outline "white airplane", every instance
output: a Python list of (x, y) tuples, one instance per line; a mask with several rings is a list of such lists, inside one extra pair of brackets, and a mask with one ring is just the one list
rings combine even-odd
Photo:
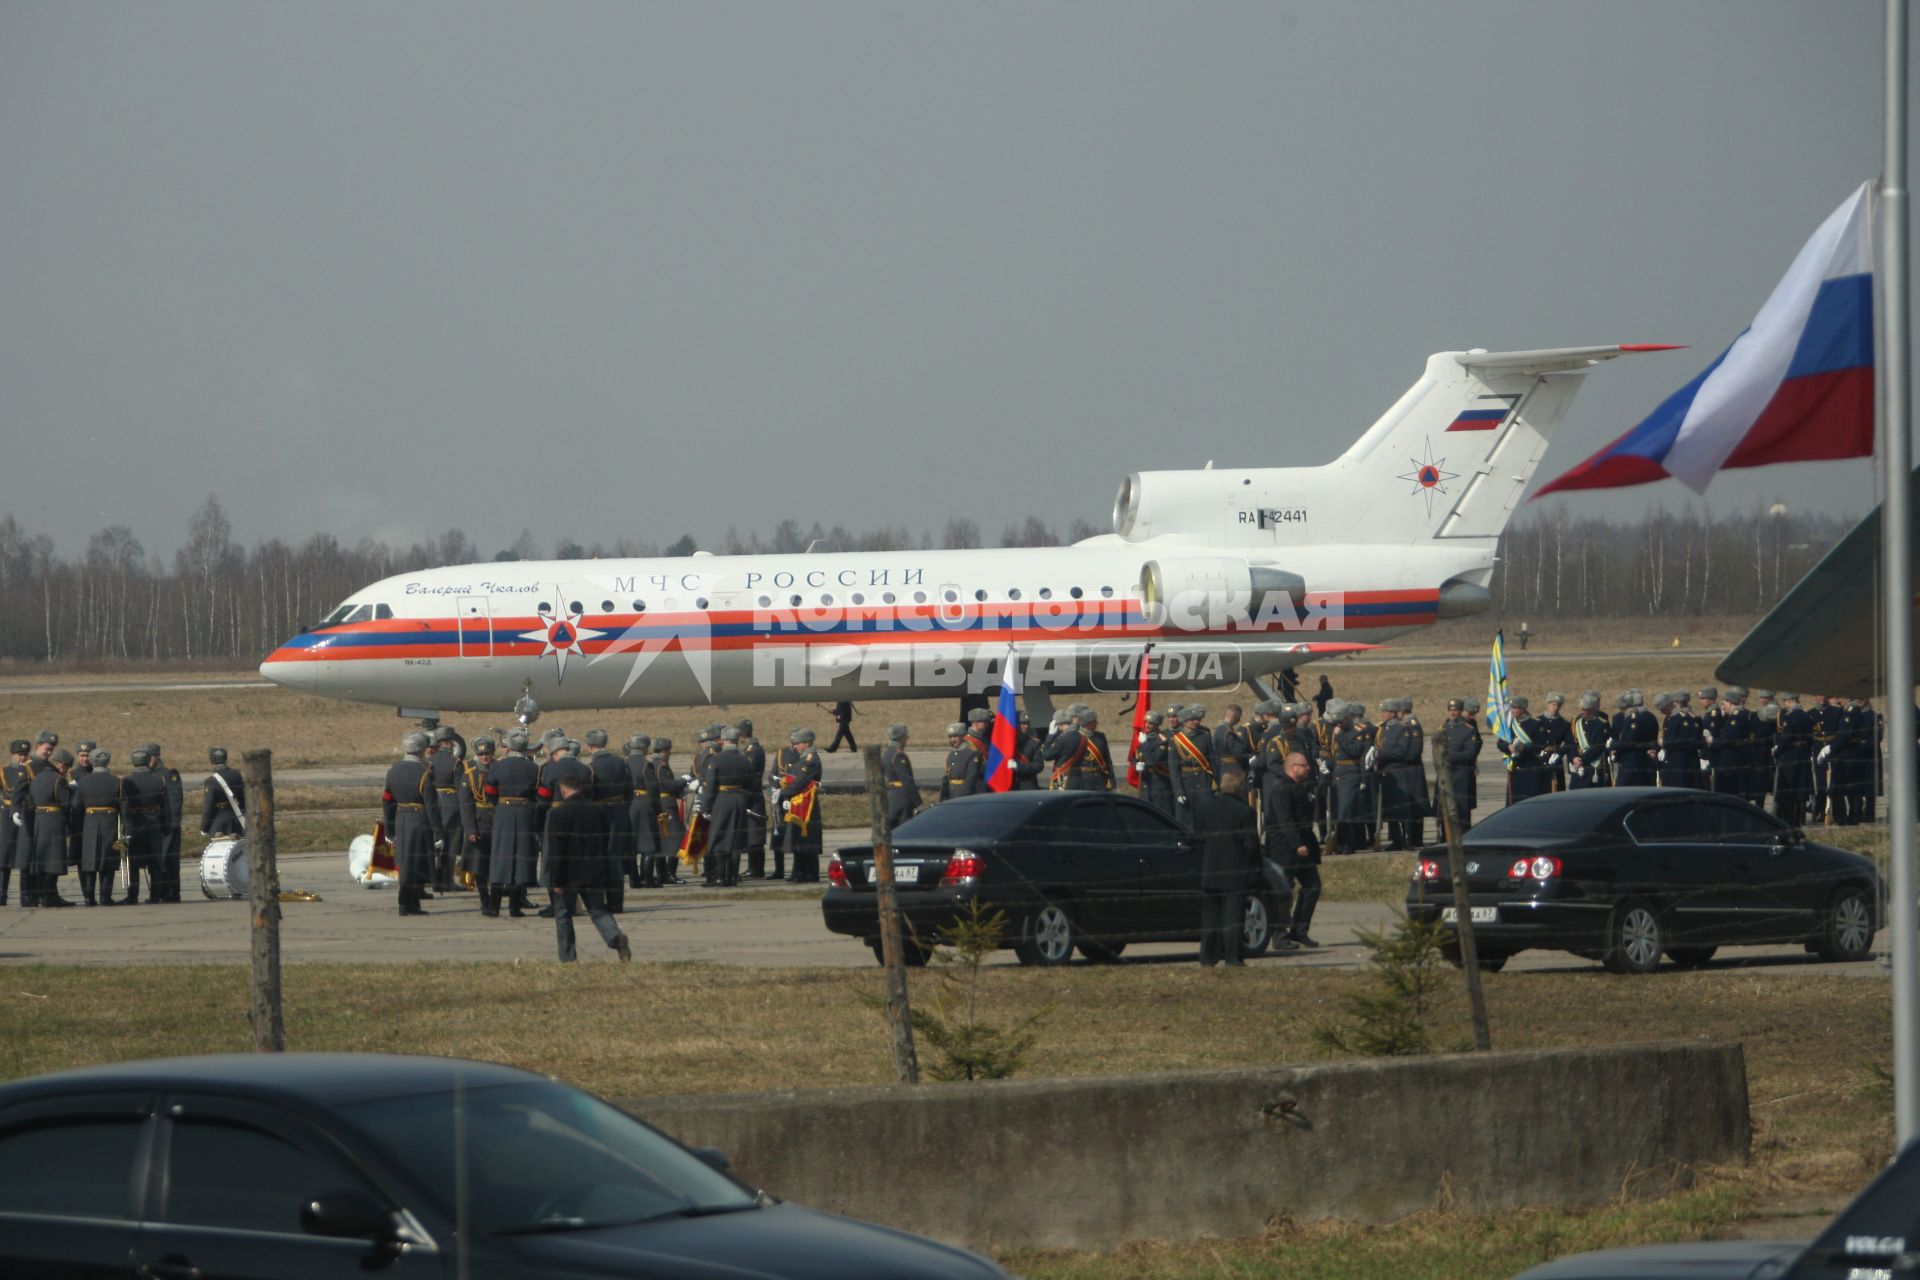
[(1642, 344), (1495, 353), (1446, 351), (1429, 357), (1423, 376), (1340, 457), (1321, 467), (1147, 471), (1126, 476), (1114, 505), (1113, 531), (1066, 547), (495, 563), (438, 568), (387, 578), (355, 593), (319, 624), (279, 646), (259, 668), (265, 677), (302, 692), (396, 706), (402, 715), (432, 721), (444, 712), (513, 709), (528, 723), (542, 710), (910, 697), (978, 698), (998, 688), (1008, 659), (1035, 720), (1050, 714), (1052, 695), (1135, 689), (1150, 645), (1152, 685), (1169, 690), (1230, 686), (1247, 679), (1271, 697), (1267, 676), (1318, 659), (1357, 651), (1444, 619), (1486, 610), (1499, 537), (1588, 369), (1624, 353), (1671, 348)]

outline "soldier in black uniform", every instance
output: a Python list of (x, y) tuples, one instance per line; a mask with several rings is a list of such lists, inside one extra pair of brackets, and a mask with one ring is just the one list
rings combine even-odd
[(22, 870), (22, 906), (30, 905), (24, 870), (26, 848), (21, 836), (23, 820), (16, 817), (13, 798), (17, 790), (24, 788), (31, 745), (26, 739), (15, 739), (9, 745), (9, 761), (0, 767), (0, 906), (7, 905), (10, 880), (15, 870)]
[(1204, 726), (1205, 709), (1200, 703), (1180, 707), (1172, 727), (1168, 758), (1178, 816), (1191, 827), (1216, 784), (1219, 764), (1211, 734)]
[(754, 736), (754, 728), (751, 719), (742, 719), (736, 724), (740, 734), (738, 745), (752, 767), (756, 785), (749, 790), (745, 836), (745, 879), (765, 880), (768, 831), (768, 794), (766, 789), (758, 784), (765, 774), (767, 766), (767, 752)]
[(433, 798), (429, 811), (436, 851), (433, 860), (432, 886), (436, 893), (450, 893), (455, 886), (454, 867), (457, 848), (461, 841), (458, 797), (462, 775), (462, 763), (455, 749), (455, 734), (451, 726), (439, 726), (433, 733), (425, 760), (432, 777), (431, 788)]
[(1814, 694), (1814, 704), (1810, 712), (1813, 720), (1812, 740), (1812, 796), (1809, 824), (1825, 821), (1830, 825), (1840, 821), (1842, 805), (1838, 801), (1835, 784), (1844, 782), (1844, 761), (1848, 740), (1848, 730), (1845, 711), (1838, 699)]
[(68, 907), (77, 905), (59, 895), (58, 880), (66, 870), (71, 829), (72, 799), (67, 773), (74, 761), (72, 754), (64, 749), (55, 749), (46, 758), (46, 763), (34, 772), (28, 787), (26, 815), (30, 823), (30, 846), (28, 870), (35, 878), (36, 905), (44, 907)]
[(490, 857), (497, 801), (489, 792), (490, 773), (494, 763), (495, 742), (491, 736), (481, 735), (472, 740), (472, 760), (462, 760), (462, 779), (458, 796), (460, 817), (461, 851), (457, 870), (465, 873), (472, 879), (480, 899), (482, 916), (497, 917), (499, 913), (499, 898), (490, 881)]
[(1363, 706), (1356, 702), (1343, 702), (1341, 723), (1334, 733), (1334, 810), (1332, 816), (1337, 823), (1339, 852), (1354, 853), (1373, 846), (1377, 813), (1376, 748), (1376, 727), (1365, 718)]
[(1749, 791), (1748, 765), (1752, 742), (1754, 717), (1744, 706), (1746, 691), (1739, 686), (1728, 686), (1722, 695), (1716, 720), (1708, 727), (1703, 716), (1703, 735), (1709, 735), (1707, 748), (1711, 769), (1712, 790), (1718, 793), (1744, 797)]
[(140, 874), (147, 875), (148, 903), (159, 901), (161, 893), (160, 873), (164, 847), (164, 824), (167, 806), (165, 782), (151, 767), (151, 759), (145, 748), (138, 748), (130, 754), (131, 771), (122, 781), (122, 799), (126, 836), (127, 893), (121, 903), (131, 905), (138, 903)]
[(434, 876), (434, 793), (431, 772), (424, 758), (430, 743), (425, 733), (415, 732), (403, 736), (402, 745), (403, 758), (391, 765), (386, 775), (382, 798), (383, 818), (397, 865), (399, 884), (399, 914), (403, 916), (427, 914), (420, 904), (424, 888)]
[(686, 836), (681, 803), (688, 790), (687, 783), (671, 764), (672, 738), (656, 737), (651, 741), (655, 792), (658, 796), (663, 822), (659, 880), (663, 885), (678, 883), (678, 852)]
[[(89, 740), (82, 740), (73, 745), (73, 764), (68, 769), (67, 773), (70, 795), (77, 784), (78, 780), (92, 770), (91, 755), (97, 744)], [(67, 868), (76, 870), (80, 866), (82, 851), (82, 824), (77, 814), (69, 821)]]
[(1466, 713), (1466, 701), (1456, 698), (1448, 702), (1448, 717), (1440, 732), (1447, 781), (1459, 821), (1459, 834), (1463, 835), (1472, 827), (1472, 813), (1477, 804), (1477, 783), (1478, 761), (1483, 745), (1476, 719)]
[(1315, 805), (1317, 822), (1324, 852), (1335, 855), (1343, 851), (1339, 843), (1339, 827), (1337, 819), (1337, 783), (1334, 766), (1337, 752), (1336, 737), (1347, 715), (1345, 699), (1331, 698), (1323, 705), (1311, 726), (1316, 748), (1310, 758), (1316, 773)]
[(1550, 691), (1546, 698), (1546, 712), (1535, 719), (1535, 744), (1545, 778), (1546, 792), (1558, 792), (1566, 789), (1566, 767), (1573, 748), (1572, 726), (1561, 713), (1565, 702), (1564, 694)]
[(230, 766), (226, 749), (217, 746), (209, 749), (208, 758), (214, 769), (203, 784), (203, 808), (199, 829), (202, 836), (238, 836), (244, 831), (245, 789), (242, 775)]
[(972, 751), (975, 763), (975, 776), (969, 781), (968, 789), (959, 794), (984, 794), (990, 791), (986, 776), (986, 765), (989, 755), (992, 733), (993, 713), (984, 708), (974, 708), (967, 713), (967, 725), (964, 745)]
[(611, 871), (604, 893), (608, 909), (615, 914), (623, 913), (625, 887), (638, 875), (634, 859), (634, 840), (630, 814), (633, 785), (632, 775), (624, 755), (609, 749), (607, 731), (598, 728), (587, 731), (584, 743), (592, 753), (586, 762), (590, 778), (586, 793), (591, 801), (601, 806), (607, 816), (609, 828), (608, 858)]
[(1839, 774), (1843, 782), (1838, 788), (1842, 801), (1843, 825), (1857, 825), (1873, 821), (1879, 767), (1880, 745), (1883, 727), (1879, 715), (1865, 698), (1849, 699), (1845, 714), (1847, 747)]
[(1170, 737), (1164, 730), (1164, 712), (1150, 710), (1145, 716), (1143, 737), (1138, 750), (1136, 762), (1140, 779), (1140, 798), (1163, 812), (1173, 815), (1177, 810), (1174, 797), (1168, 754)]
[(543, 826), (543, 845), (549, 857), (556, 936), (560, 961), (567, 964), (578, 960), (573, 917), (583, 907), (605, 942), (625, 963), (631, 959), (631, 946), (604, 902), (605, 885), (617, 874), (608, 855), (609, 833), (605, 808), (589, 799), (590, 776), (568, 770), (556, 776), (557, 795)]
[(1067, 763), (1069, 770), (1066, 786), (1068, 790), (1109, 791), (1115, 789), (1111, 750), (1105, 734), (1099, 729), (1097, 712), (1092, 707), (1084, 707), (1075, 719), (1080, 746)]
[(39, 906), (41, 879), (35, 865), (32, 832), (32, 806), (30, 790), (33, 779), (43, 770), (51, 768), (51, 755), (59, 738), (50, 730), (46, 730), (30, 745), (19, 767), (8, 772), (8, 811), (15, 828), (13, 862), (21, 877), (20, 905), (25, 909)]
[(73, 823), (81, 834), (79, 876), (85, 905), (113, 905), (112, 888), (120, 860), (120, 832), (122, 820), (122, 781), (110, 771), (111, 756), (107, 750), (96, 748), (91, 754), (92, 768), (73, 782)]
[(663, 837), (659, 820), (660, 800), (650, 755), (651, 739), (647, 734), (637, 733), (630, 736), (626, 744), (628, 766), (632, 781), (632, 796), (629, 808), (629, 821), (633, 832), (638, 875), (628, 883), (630, 888), (657, 887), (660, 883), (659, 858)]
[[(802, 727), (794, 731), (794, 740), (798, 750), (779, 794), (785, 816), (784, 821), (794, 827), (792, 879), (794, 883), (819, 883), (819, 859), (823, 842), (822, 822), (818, 802), (818, 789), (821, 778), (821, 763), (813, 729)], [(792, 806), (810, 790), (814, 804), (804, 823), (796, 821)]]
[(1610, 746), (1615, 786), (1652, 786), (1656, 779), (1656, 755), (1658, 748), (1659, 724), (1642, 704), (1643, 694), (1638, 690), (1628, 690), (1620, 695), (1618, 701), (1621, 709), (1614, 719)]
[(1778, 696), (1781, 710), (1777, 721), (1773, 743), (1772, 782), (1775, 815), (1793, 828), (1807, 824), (1807, 808), (1812, 788), (1812, 773), (1814, 718), (1801, 704), (1799, 695), (1782, 691)]
[(1424, 842), (1424, 818), (1429, 806), (1425, 774), (1425, 732), (1413, 713), (1413, 699), (1404, 697), (1389, 700), (1381, 705), (1392, 708), (1378, 730), (1376, 748), (1383, 789), (1381, 802), (1382, 816), (1388, 827), (1390, 849), (1396, 851), (1417, 850)]
[(1772, 691), (1754, 689), (1751, 694), (1754, 702), (1744, 775), (1745, 785), (1742, 794), (1751, 803), (1763, 808), (1772, 786), (1774, 741), (1778, 730), (1780, 708)]
[(1698, 789), (1703, 787), (1704, 777), (1701, 765), (1701, 750), (1704, 744), (1704, 736), (1699, 717), (1691, 706), (1691, 696), (1686, 689), (1672, 691), (1669, 710), (1661, 731), (1661, 785)]
[(1024, 709), (1020, 713), (1012, 789), (1017, 791), (1036, 790), (1040, 788), (1039, 776), (1042, 765), (1042, 739), (1033, 731), (1030, 716)]
[(1589, 690), (1581, 695), (1579, 712), (1570, 724), (1571, 740), (1566, 758), (1567, 786), (1572, 790), (1610, 786), (1612, 725), (1607, 716), (1599, 710), (1600, 696), (1598, 691)]
[(908, 727), (903, 724), (893, 724), (887, 730), (888, 745), (882, 750), (881, 769), (885, 789), (886, 815), (889, 833), (912, 816), (919, 809), (920, 797), (907, 749)]
[(181, 879), (182, 832), (184, 813), (184, 792), (182, 776), (179, 771), (166, 764), (159, 744), (150, 742), (146, 746), (152, 769), (161, 779), (164, 785), (167, 806), (163, 828), (163, 845), (160, 872), (162, 895), (157, 901), (176, 904), (180, 902)]
[(1700, 706), (1694, 716), (1700, 732), (1700, 787), (1720, 792), (1721, 786), (1713, 775), (1717, 757), (1717, 743), (1722, 734), (1726, 715), (1717, 688), (1703, 685), (1698, 691)]
[(746, 755), (739, 748), (739, 729), (729, 724), (720, 731), (719, 748), (711, 757), (709, 767), (709, 787), (702, 795), (701, 809), (710, 819), (710, 832), (706, 862), (707, 884), (717, 887), (736, 887), (740, 881), (740, 858), (746, 839), (748, 793), (756, 789), (759, 775)]
[(763, 791), (769, 795), (769, 840), (772, 847), (772, 880), (783, 880), (787, 878), (788, 857), (795, 838), (795, 827), (783, 821), (779, 803), (780, 790), (801, 753), (796, 737), (798, 728), (790, 732), (788, 743), (776, 751), (768, 764)]
[(1215, 726), (1212, 735), (1216, 767), (1224, 767), (1228, 761), (1236, 762), (1244, 771), (1249, 766), (1254, 750), (1253, 736), (1248, 726), (1244, 724), (1242, 708), (1236, 704), (1230, 704), (1225, 708), (1224, 719)]
[(510, 917), (523, 917), (532, 906), (528, 891), (538, 883), (539, 841), (539, 768), (528, 753), (529, 739), (525, 729), (515, 728), (506, 733), (506, 752), (489, 768), (485, 790), (495, 806), (485, 874), (495, 915), (504, 897)]
[(974, 750), (967, 736), (965, 723), (953, 722), (946, 727), (949, 746), (938, 797), (940, 801), (973, 794), (984, 787), (976, 787), (982, 776), (984, 762)]
[(1496, 739), (1499, 749), (1509, 760), (1508, 800), (1510, 804), (1548, 793), (1549, 781), (1534, 734), (1540, 730), (1540, 722), (1529, 714), (1529, 699), (1518, 695), (1508, 698), (1515, 735), (1512, 739)]

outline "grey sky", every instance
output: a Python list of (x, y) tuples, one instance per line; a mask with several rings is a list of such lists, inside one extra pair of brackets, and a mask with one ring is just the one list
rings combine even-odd
[[(542, 541), (768, 529), (782, 515), (927, 528), (964, 511), (991, 532), (1032, 510), (1105, 521), (1119, 475), (1136, 468), (1327, 461), (1413, 381), (1429, 351), (1623, 341), (1693, 342), (1692, 352), (1632, 358), (1597, 372), (1547, 456), (1542, 481), (1614, 438), (1705, 365), (1742, 328), (1818, 221), (1879, 166), (1879, 3), (1221, 3), (31, 4), (0, 0), (0, 508), (72, 549), (104, 523), (128, 522), (151, 548), (172, 550), (205, 493), (219, 493), (242, 540), (325, 531), (409, 540), (461, 524), (489, 551), (531, 524)], [(1871, 466), (1856, 462), (1732, 474), (1710, 496), (1722, 511), (1763, 500), (1858, 511), (1871, 505)], [(1674, 482), (1564, 501), (1576, 512), (1627, 514), (1689, 496)]]

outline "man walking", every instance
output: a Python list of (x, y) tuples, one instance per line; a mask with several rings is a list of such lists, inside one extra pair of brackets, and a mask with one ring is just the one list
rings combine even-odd
[(548, 811), (544, 834), (549, 867), (559, 961), (566, 964), (578, 961), (573, 916), (583, 908), (608, 947), (616, 951), (622, 962), (631, 961), (631, 945), (605, 904), (605, 888), (616, 870), (609, 849), (611, 826), (603, 806), (588, 799), (584, 792), (590, 780), (568, 771), (557, 778), (558, 800)]

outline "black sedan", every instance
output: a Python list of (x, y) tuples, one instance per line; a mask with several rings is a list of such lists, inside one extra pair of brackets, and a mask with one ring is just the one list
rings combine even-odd
[[(1004, 913), (1011, 926), (1003, 941), (1025, 965), (1064, 965), (1077, 949), (1091, 961), (1112, 962), (1130, 942), (1198, 941), (1201, 917), (1200, 838), (1160, 810), (1128, 796), (1105, 792), (1022, 791), (949, 800), (910, 819), (891, 834), (896, 898), (909, 935), (908, 961), (921, 962), (943, 928), (968, 911), (970, 902)], [(880, 955), (872, 848), (844, 847), (829, 867), (830, 885), (821, 902), (827, 929), (864, 940)], [(1249, 897), (1242, 952), (1259, 956), (1271, 946), (1289, 896), (1283, 886), (1266, 883)]]
[(1841, 1280), (1913, 1274), (1916, 1258), (1909, 1245), (1914, 1225), (1913, 1207), (1920, 1195), (1920, 1143), (1911, 1144), (1810, 1242), (1725, 1241), (1679, 1243), (1607, 1250), (1575, 1255), (1528, 1270), (1515, 1280)]
[(0, 1086), (0, 1276), (139, 1277), (167, 1280), (368, 1275), (445, 1278), (658, 1276), (703, 1280), (848, 1277), (1003, 1278), (1002, 1270), (976, 1255), (905, 1234), (780, 1203), (731, 1178), (717, 1153), (695, 1153), (591, 1095), (536, 1075), (492, 1064), (436, 1058), (341, 1054), (277, 1054), (140, 1062), (56, 1074)]
[[(1650, 973), (1664, 954), (1683, 968), (1707, 963), (1723, 945), (1800, 944), (1827, 960), (1856, 961), (1869, 957), (1885, 896), (1884, 882), (1869, 858), (1807, 841), (1804, 834), (1736, 797), (1695, 790), (1660, 788), (1599, 788), (1537, 797), (1498, 811), (1471, 829), (1463, 841), (1473, 930), (1482, 966), (1497, 970), (1513, 953), (1530, 948), (1571, 951), (1624, 973)], [(1453, 921), (1457, 915), (1445, 846), (1423, 851), (1407, 895), (1407, 914), (1418, 921)]]

